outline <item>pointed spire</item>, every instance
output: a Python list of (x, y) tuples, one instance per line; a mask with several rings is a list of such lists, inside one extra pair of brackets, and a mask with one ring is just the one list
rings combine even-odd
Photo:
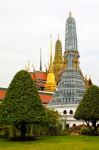
[(30, 71), (30, 60), (28, 58), (28, 71)]
[(45, 63), (46, 74), (48, 72), (46, 64)]
[(32, 64), (33, 71), (34, 75), (34, 81), (36, 81), (36, 73), (34, 65)]
[(61, 42), (59, 38), (59, 33), (58, 36), (57, 34), (58, 38), (55, 44), (55, 52), (53, 64), (53, 69), (55, 76), (56, 83), (58, 83), (59, 79), (59, 73), (62, 66), (63, 61), (62, 56), (62, 46)]
[(72, 17), (71, 16), (71, 12), (69, 12), (69, 16), (67, 20), (66, 20), (65, 35), (65, 50), (70, 51), (78, 50), (77, 40), (76, 25), (75, 19)]
[(25, 69), (28, 73), (30, 70), (30, 60), (28, 60), (28, 64), (26, 66), (25, 64)]
[(25, 70), (28, 71), (27, 65), (25, 63)]
[(72, 15), (71, 10), (69, 13), (69, 17), (73, 16)]
[(50, 64), (49, 69), (52, 70), (52, 35), (50, 35)]
[(41, 47), (40, 50), (40, 71), (42, 71), (42, 58)]
[(53, 68), (52, 59), (52, 35), (50, 35), (50, 63), (48, 72), (47, 76), (47, 80), (45, 86), (45, 90), (50, 92), (54, 92), (56, 88), (55, 76), (53, 72)]
[(59, 39), (59, 33), (58, 35), (58, 41)]
[(93, 84), (91, 78), (89, 78), (88, 85), (88, 86), (92, 86)]
[(33, 64), (32, 63), (33, 72), (35, 72), (35, 68)]

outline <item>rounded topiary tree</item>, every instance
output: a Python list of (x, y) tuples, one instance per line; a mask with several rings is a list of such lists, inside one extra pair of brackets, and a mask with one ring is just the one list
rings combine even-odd
[(80, 120), (80, 119), (85, 121), (90, 129), (92, 133), (93, 134), (97, 134), (97, 123), (99, 120), (99, 87), (98, 87), (94, 85), (93, 85), (89, 88), (88, 88), (84, 96), (77, 109), (74, 116), (76, 119)]
[(39, 95), (36, 87), (35, 84), (32, 79), (30, 75), (27, 71), (23, 70), (21, 70), (15, 75), (9, 87), (4, 100), (2, 103), (2, 107), (1, 116), (0, 118), (3, 123), (7, 124), (11, 124), (16, 126), (20, 131), (22, 137), (26, 137), (25, 136), (27, 132), (27, 127), (26, 129), (27, 124), (37, 124), (41, 125), (44, 123), (45, 117), (46, 115), (45, 110), (42, 104), (41, 103)]

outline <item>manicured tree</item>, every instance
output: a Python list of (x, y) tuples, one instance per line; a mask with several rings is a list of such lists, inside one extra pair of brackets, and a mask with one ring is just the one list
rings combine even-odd
[(46, 122), (47, 126), (47, 130), (50, 135), (58, 135), (59, 134), (60, 124), (60, 119), (59, 121), (60, 116), (58, 112), (51, 109), (46, 108), (48, 109), (46, 109), (47, 113), (47, 118)]
[(27, 124), (36, 124), (43, 125), (45, 120), (46, 115), (45, 110), (42, 104), (41, 103), (38, 93), (37, 89), (30, 75), (27, 71), (21, 70), (15, 75), (9, 87), (4, 100), (2, 103), (2, 110), (0, 119), (3, 123), (7, 124), (11, 124), (16, 126), (20, 131), (22, 137), (25, 137), (27, 132), (27, 127), (26, 129)]
[(59, 123), (59, 118), (60, 116), (58, 112), (51, 109), (46, 109), (47, 113), (47, 123), (49, 127), (57, 126)]
[(85, 121), (90, 129), (92, 133), (93, 134), (97, 134), (97, 123), (99, 120), (99, 87), (98, 87), (94, 85), (91, 86), (91, 87), (87, 89), (85, 94), (76, 111), (74, 117), (79, 120), (80, 120), (80, 119)]

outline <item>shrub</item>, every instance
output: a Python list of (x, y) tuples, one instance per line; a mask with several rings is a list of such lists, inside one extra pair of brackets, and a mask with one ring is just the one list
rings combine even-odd
[(92, 134), (90, 129), (87, 127), (82, 127), (80, 131), (80, 134), (85, 135), (91, 135)]
[(68, 135), (70, 133), (69, 129), (63, 129), (65, 130), (61, 130), (60, 135)]

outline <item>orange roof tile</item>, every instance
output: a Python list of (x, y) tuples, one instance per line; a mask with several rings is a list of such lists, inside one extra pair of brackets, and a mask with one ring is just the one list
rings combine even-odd
[(6, 92), (6, 90), (2, 89), (0, 89), (0, 100), (3, 100), (5, 96)]
[(43, 104), (48, 104), (51, 100), (53, 96), (54, 95), (50, 95), (43, 93), (44, 94), (39, 94), (41, 101)]
[[(40, 93), (39, 91), (39, 95), (42, 103), (44, 104), (48, 104), (51, 100), (53, 96), (53, 95), (48, 93), (44, 93), (44, 90), (43, 93)], [(3, 100), (7, 91), (7, 88), (6, 90), (4, 89), (0, 89), (0, 100)]]
[(35, 72), (31, 73), (31, 76), (34, 81), (35, 79), (38, 80), (45, 80), (46, 81), (47, 80), (47, 76), (46, 72), (42, 72), (38, 71), (37, 72), (33, 73)]

